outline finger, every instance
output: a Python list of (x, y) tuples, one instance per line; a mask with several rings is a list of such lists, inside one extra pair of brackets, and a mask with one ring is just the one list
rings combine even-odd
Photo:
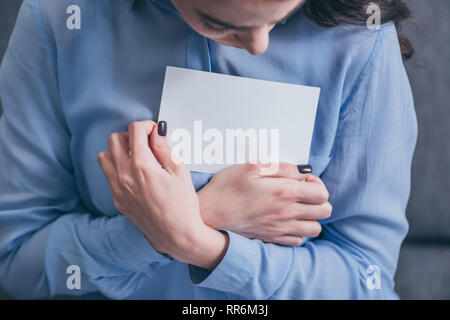
[(323, 181), (318, 177), (311, 174), (307, 174), (306, 176), (305, 174), (305, 180), (308, 182), (313, 182), (317, 183), (321, 185), (324, 185)]
[(311, 174), (313, 170), (311, 165), (307, 165), (309, 164), (305, 165), (297, 165), (298, 171), (303, 174)]
[(128, 128), (129, 137), (130, 155), (133, 161), (138, 162), (142, 161), (145, 165), (150, 166), (155, 168), (159, 168), (158, 163), (149, 146), (148, 140), (151, 133), (156, 123), (150, 120), (145, 120), (131, 123)]
[(307, 175), (311, 175), (308, 173), (304, 174), (300, 173), (299, 168), (298, 166), (290, 163), (283, 162), (276, 164), (279, 166), (278, 167), (277, 171), (273, 173), (265, 174), (261, 171), (261, 176), (267, 178), (289, 178), (297, 180), (305, 180)]
[(265, 241), (268, 242), (288, 246), (299, 246), (303, 242), (303, 238), (298, 236), (286, 235), (284, 236), (282, 236), (276, 237), (270, 241)]
[(313, 183), (321, 188), (323, 193), (323, 198), (326, 200), (324, 201), (328, 201), (329, 197), (329, 193), (327, 188), (325, 184), (321, 178), (310, 174), (305, 177), (305, 181), (309, 183)]
[(108, 142), (111, 153), (113, 163), (117, 172), (122, 164), (128, 162), (130, 158), (129, 149), (128, 136), (128, 132), (115, 132), (109, 136)]
[(289, 222), (286, 228), (286, 235), (296, 236), (307, 237), (311, 238), (319, 236), (322, 230), (322, 227), (320, 223), (316, 221), (306, 220), (297, 220), (295, 221)]
[(103, 151), (98, 154), (98, 161), (103, 172), (109, 183), (110, 190), (113, 197), (115, 207), (119, 211), (120, 206), (116, 199), (116, 195), (118, 195), (120, 191), (118, 184), (118, 179), (117, 172), (113, 163), (111, 152), (109, 151)]
[(289, 179), (284, 178), (274, 179), (271, 183), (274, 188), (277, 195), (285, 199), (307, 204), (321, 204), (327, 202), (329, 194), (326, 188), (322, 182), (311, 176), (306, 176), (306, 182)]
[(113, 162), (111, 153), (108, 149), (108, 151), (103, 151), (99, 153), (97, 159), (103, 173), (110, 183), (117, 180), (117, 174)]
[(319, 205), (315, 205), (300, 203), (294, 203), (287, 209), (292, 214), (288, 217), (294, 219), (309, 220), (321, 220), (326, 219), (330, 217), (332, 212), (332, 206), (328, 201)]
[(175, 173), (179, 170), (181, 162), (173, 155), (167, 139), (167, 123), (164, 121), (159, 121), (157, 126), (154, 126), (153, 130), (151, 134), (150, 143), (151, 149), (156, 158), (163, 168), (169, 172)]

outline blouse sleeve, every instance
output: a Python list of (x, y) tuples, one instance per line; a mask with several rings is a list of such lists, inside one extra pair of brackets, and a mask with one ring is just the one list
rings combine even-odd
[[(74, 179), (70, 151), (70, 133), (59, 105), (56, 54), (44, 29), (37, 0), (24, 0), (8, 48), (0, 69), (0, 97), (4, 108), (0, 123), (0, 284), (10, 295), (21, 298), (41, 298), (58, 295), (81, 295), (98, 291), (109, 298), (126, 298), (143, 286), (159, 269), (171, 263), (173, 259), (156, 251), (134, 225), (122, 215), (111, 217), (97, 217), (86, 211), (81, 202)], [(70, 277), (78, 268), (80, 272), (79, 283)]]

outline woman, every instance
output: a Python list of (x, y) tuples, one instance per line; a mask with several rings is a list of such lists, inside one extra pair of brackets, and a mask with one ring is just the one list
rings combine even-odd
[[(87, 297), (181, 299), (224, 299), (397, 298), (393, 282), (400, 245), (407, 231), (405, 209), (409, 194), (411, 159), (418, 134), (411, 92), (401, 57), (411, 54), (407, 42), (397, 37), (395, 25), (409, 13), (402, 1), (374, 1), (382, 11), (383, 25), (375, 31), (365, 26), (367, 1), (241, 0), (165, 0), (77, 1), (80, 17), (70, 1), (25, 0), (0, 71), (0, 92), (5, 111), (0, 123), (0, 284), (15, 297), (43, 297), (67, 294)], [(258, 165), (232, 166), (214, 176), (191, 172), (172, 161), (165, 136), (168, 123), (155, 124), (166, 65), (321, 87), (321, 93), (311, 150), (310, 162), (317, 176), (300, 174), (294, 164), (283, 164), (275, 176), (260, 176)]]

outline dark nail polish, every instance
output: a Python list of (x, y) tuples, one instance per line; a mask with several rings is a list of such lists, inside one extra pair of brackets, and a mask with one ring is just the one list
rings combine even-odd
[(167, 125), (166, 121), (159, 121), (158, 124), (158, 135), (162, 136), (166, 136), (167, 132)]
[(311, 165), (297, 165), (297, 167), (300, 173), (304, 174), (308, 174), (312, 173), (313, 170)]

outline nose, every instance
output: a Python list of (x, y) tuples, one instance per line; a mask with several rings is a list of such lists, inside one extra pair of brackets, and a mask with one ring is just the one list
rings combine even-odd
[(244, 31), (235, 34), (235, 37), (238, 41), (241, 46), (247, 50), (250, 54), (255, 55), (262, 54), (267, 50), (269, 42), (269, 33), (271, 29), (270, 26), (260, 26), (249, 29), (243, 30)]

